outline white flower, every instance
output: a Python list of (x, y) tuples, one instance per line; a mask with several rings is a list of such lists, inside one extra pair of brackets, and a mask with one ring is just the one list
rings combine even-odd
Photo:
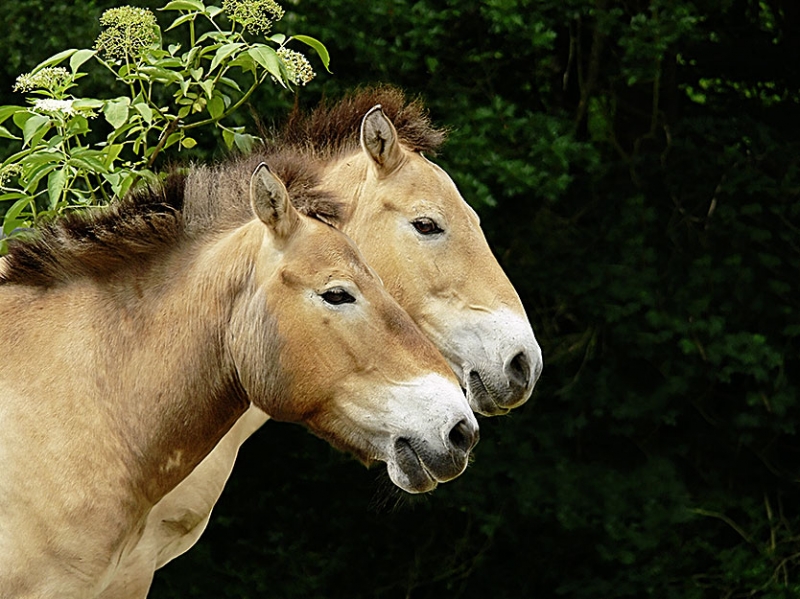
[(59, 113), (67, 117), (75, 115), (78, 111), (73, 106), (73, 100), (42, 99), (37, 99), (33, 105), (33, 109), (42, 112), (51, 113)]

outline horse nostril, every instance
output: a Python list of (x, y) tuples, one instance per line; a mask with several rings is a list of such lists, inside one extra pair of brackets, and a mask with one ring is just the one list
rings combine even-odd
[(530, 382), (531, 370), (531, 365), (526, 353), (522, 351), (516, 354), (508, 364), (505, 369), (509, 382), (512, 387), (516, 387), (527, 388)]
[(451, 430), (448, 436), (449, 440), (453, 447), (464, 453), (468, 453), (475, 445), (478, 441), (479, 435), (477, 427), (469, 424), (466, 419), (461, 419)]

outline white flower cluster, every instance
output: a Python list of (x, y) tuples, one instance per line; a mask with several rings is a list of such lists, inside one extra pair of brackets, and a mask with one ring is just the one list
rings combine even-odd
[(53, 114), (60, 114), (68, 117), (73, 116), (79, 112), (74, 108), (72, 100), (40, 99), (34, 102), (33, 109), (37, 111)]

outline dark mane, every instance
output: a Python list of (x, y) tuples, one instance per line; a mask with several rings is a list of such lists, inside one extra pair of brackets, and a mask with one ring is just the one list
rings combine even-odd
[[(144, 265), (154, 257), (169, 252), (181, 242), (238, 226), (253, 218), (249, 200), (249, 181), (255, 168), (265, 157), (254, 156), (231, 160), (212, 167), (200, 166), (192, 168), (185, 175), (176, 171), (168, 175), (164, 183), (141, 187), (107, 207), (71, 212), (39, 228), (30, 239), (9, 239), (9, 252), (0, 273), (0, 283), (15, 283), (47, 287), (82, 277), (104, 278), (123, 269)], [(336, 218), (341, 210), (338, 200), (319, 188), (314, 168), (288, 151), (267, 158), (269, 166), (284, 182), (295, 205), (301, 213), (326, 220)]]
[(324, 102), (310, 113), (305, 113), (298, 109), (293, 111), (284, 127), (279, 132), (265, 132), (262, 136), (266, 141), (267, 155), (288, 147), (324, 160), (340, 154), (355, 151), (359, 146), (359, 131), (362, 118), (375, 105), (380, 104), (384, 112), (393, 123), (404, 146), (411, 151), (433, 153), (442, 145), (446, 137), (446, 132), (431, 125), (428, 113), (420, 99), (407, 100), (403, 91), (394, 86), (385, 85), (358, 89), (332, 105)]
[(249, 179), (258, 163), (265, 161), (286, 186), (293, 203), (301, 213), (328, 221), (337, 220), (343, 208), (340, 201), (320, 187), (320, 169), (327, 161), (358, 150), (360, 123), (367, 111), (378, 103), (392, 121), (404, 146), (411, 151), (434, 153), (445, 140), (445, 131), (433, 127), (420, 99), (407, 101), (402, 91), (389, 85), (357, 90), (333, 105), (323, 104), (308, 114), (294, 110), (281, 132), (264, 135), (265, 147), (250, 156), (232, 159), (212, 167), (199, 166), (190, 169), (188, 175), (173, 173), (161, 184), (138, 189), (109, 207), (70, 213), (55, 222), (42, 226), (31, 241), (9, 240), (10, 251), (0, 272), (0, 283), (16, 283), (47, 287), (81, 277), (102, 278), (126, 268), (144, 264), (175, 247), (180, 241), (242, 224), (252, 217), (249, 201)]
[(5, 258), (6, 266), (0, 277), (0, 283), (16, 283), (46, 287), (84, 276), (99, 278), (126, 266), (147, 261), (152, 256), (173, 246), (183, 233), (182, 214), (185, 177), (172, 174), (162, 185), (142, 188), (130, 194), (123, 200), (105, 208), (72, 212), (40, 228), (32, 240), (9, 240), (10, 252)]
[(321, 187), (320, 172), (323, 165), (339, 156), (358, 150), (360, 125), (365, 114), (377, 104), (381, 105), (385, 114), (392, 120), (402, 143), (410, 151), (434, 153), (446, 139), (445, 131), (434, 127), (422, 102), (418, 99), (408, 101), (401, 89), (389, 85), (358, 89), (332, 105), (322, 104), (309, 113), (294, 109), (282, 130), (268, 131), (262, 127), (264, 146), (249, 156), (231, 160), (211, 169), (203, 167), (193, 169), (187, 189), (191, 206), (208, 203), (202, 211), (201, 220), (214, 219), (216, 214), (234, 211), (250, 211), (248, 203), (239, 199), (247, 196), (250, 175), (260, 162), (266, 162), (272, 171), (284, 182), (294, 205), (301, 213), (328, 221), (336, 221), (342, 213), (342, 202)]

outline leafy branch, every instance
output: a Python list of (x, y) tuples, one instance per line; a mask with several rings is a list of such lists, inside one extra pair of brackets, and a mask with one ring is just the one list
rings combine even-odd
[[(193, 130), (218, 129), (228, 149), (249, 150), (258, 138), (227, 122), (268, 79), (286, 89), (306, 84), (316, 75), (305, 55), (288, 47), (293, 40), (313, 49), (328, 70), (330, 57), (324, 45), (310, 36), (271, 33), (272, 25), (283, 16), (283, 9), (272, 0), (223, 0), (222, 6), (206, 6), (202, 0), (172, 0), (159, 10), (176, 16), (162, 32), (155, 15), (147, 9), (126, 6), (110, 9), (101, 15), (102, 30), (92, 49), (69, 49), (52, 56), (16, 80), (15, 90), (27, 94), (27, 105), (0, 106), (0, 137), (19, 143), (19, 149), (0, 165), (0, 213), (5, 212), (0, 240), (0, 256), (7, 251), (5, 237), (23, 234), (26, 228), (69, 209), (103, 204), (126, 193), (136, 182), (156, 180), (154, 169), (164, 152), (193, 148), (197, 143)], [(83, 97), (75, 93), (86, 67), (94, 64), (109, 72), (119, 86), (120, 94), (106, 98)], [(188, 49), (164, 39), (165, 34), (177, 35), (182, 29), (190, 41)]]

